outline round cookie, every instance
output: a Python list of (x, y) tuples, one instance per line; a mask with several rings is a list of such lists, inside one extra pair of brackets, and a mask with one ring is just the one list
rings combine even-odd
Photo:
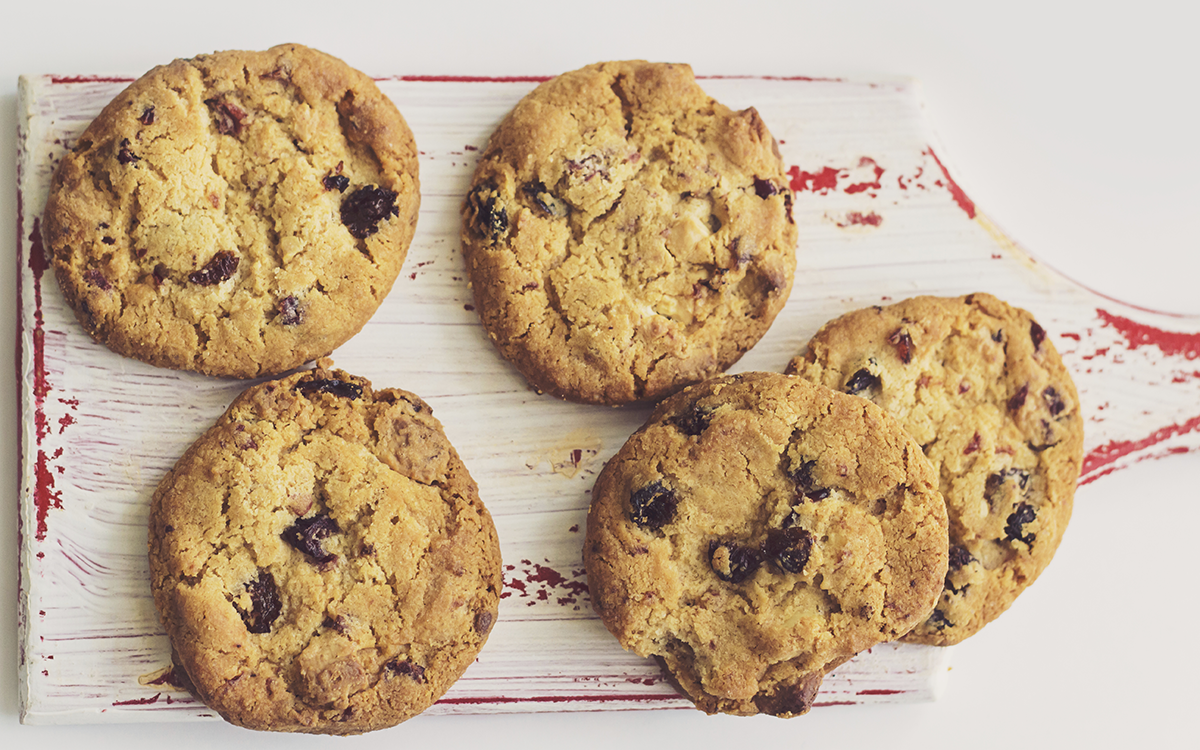
[(419, 204), (418, 163), (414, 140), (405, 120), (370, 78), (329, 55), (297, 45), (282, 45), (263, 52), (230, 51), (177, 60), (149, 71), (110, 102), (66, 154), (53, 179), (42, 227), (63, 295), (88, 333), (114, 351), (159, 366), (241, 378), (277, 374), (326, 354), (358, 332), (392, 288), (413, 237)]
[(977, 293), (958, 298), (917, 297), (896, 304), (852, 312), (826, 324), (809, 343), (805, 354), (792, 360), (787, 371), (829, 387), (863, 396), (894, 414), (937, 468), (950, 520), (950, 569), (937, 609), (904, 640), (945, 646), (960, 642), (1000, 615), (1049, 563), (1067, 527), (1082, 459), (1083, 425), (1076, 387), (1048, 336), (1030, 314), (987, 294)]
[(517, 104), (495, 131), (481, 155), (463, 211), (462, 243), (476, 308), (492, 341), (536, 389), (573, 401), (614, 405), (656, 399), (727, 369), (765, 333), (788, 297), (794, 273), (797, 231), (791, 216), (792, 194), (774, 138), (754, 108), (734, 112), (704, 94), (688, 66), (631, 61), (595, 64), (544, 82)]
[(177, 659), (198, 697), (232, 723), (253, 729), (349, 735), (391, 726), (421, 712), (439, 698), (475, 659), (495, 622), (502, 583), (498, 536), (470, 476), (425, 402), (401, 389), (373, 390), (366, 380), (320, 367), (249, 388), (183, 456), (154, 492), (150, 513), (149, 552), (152, 592)]
[(936, 475), (916, 444), (886, 412), (866, 402), (781, 374), (753, 373), (719, 377), (689, 388), (663, 402), (603, 469), (594, 489), (584, 549), (589, 588), (597, 613), (624, 648), (659, 660), (697, 707), (709, 713), (799, 715), (810, 709), (824, 673), (878, 642), (896, 639), (927, 617), (935, 603), (947, 568), (946, 506), (936, 488)]

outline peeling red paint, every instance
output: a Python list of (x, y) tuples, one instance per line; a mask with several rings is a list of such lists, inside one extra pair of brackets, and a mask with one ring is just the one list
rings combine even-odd
[(50, 81), (54, 84), (95, 83), (129, 83), (136, 79), (129, 77), (97, 76), (77, 75), (75, 76), (52, 76)]
[(1062, 333), (1058, 334), (1063, 338), (1070, 339), (1078, 342), (1081, 341), (1081, 336), (1076, 333)]
[(510, 83), (538, 83), (550, 80), (551, 76), (500, 76), (496, 77), (476, 76), (418, 75), (411, 75), (392, 78), (374, 79), (377, 80), (396, 80), (408, 82), (455, 82), (474, 83), (487, 82)]
[(1200, 414), (1179, 424), (1174, 424), (1160, 429), (1143, 438), (1136, 440), (1114, 440), (1089, 452), (1083, 460), (1079, 485), (1085, 485), (1113, 471), (1115, 466), (1104, 471), (1099, 470), (1130, 454), (1147, 449), (1168, 439), (1200, 430)]
[(553, 568), (527, 560), (521, 560), (522, 571), (517, 572), (515, 566), (506, 566), (505, 589), (500, 598), (509, 598), (514, 596), (519, 599), (526, 599), (526, 606), (532, 606), (538, 602), (554, 602), (562, 606), (573, 606), (578, 609), (580, 599), (587, 596), (589, 591), (586, 581), (586, 571), (582, 569), (572, 570), (569, 578)]
[(1154, 345), (1167, 356), (1181, 356), (1189, 360), (1200, 358), (1200, 333), (1182, 333), (1170, 332), (1151, 326), (1139, 323), (1111, 313), (1098, 307), (1096, 311), (1104, 327), (1110, 326), (1116, 330), (1128, 341), (1130, 351), (1145, 345)]
[(858, 691), (856, 695), (889, 695), (902, 694), (908, 691), (903, 690), (891, 689), (867, 689)]
[(824, 167), (818, 172), (812, 173), (802, 170), (797, 166), (793, 166), (787, 171), (791, 178), (789, 184), (792, 192), (802, 192), (806, 190), (825, 193), (836, 189), (839, 170), (831, 167)]
[(883, 218), (878, 214), (874, 212), (863, 213), (855, 211), (851, 211), (846, 214), (845, 220), (836, 222), (838, 227), (847, 228), (851, 226), (866, 226), (877, 227), (882, 224)]
[(28, 266), (32, 274), (34, 297), (34, 327), (32, 332), (33, 384), (35, 437), (38, 448), (35, 459), (33, 496), (36, 524), (35, 537), (36, 541), (44, 541), (48, 530), (47, 518), (51, 508), (62, 509), (62, 492), (54, 490), (54, 479), (49, 462), (62, 456), (62, 447), (49, 457), (41, 446), (49, 431), (48, 419), (45, 410), (45, 400), (51, 389), (47, 377), (44, 356), (45, 340), (44, 319), (42, 311), (42, 277), (49, 267), (42, 244), (39, 219), (35, 218), (29, 235), (30, 247)]
[(968, 218), (974, 219), (976, 214), (975, 204), (967, 197), (965, 193), (957, 184), (950, 175), (947, 169), (931, 148), (927, 148), (923, 153), (929, 156), (936, 162), (942, 173), (946, 181), (946, 186), (950, 192), (952, 197), (962, 210), (967, 214)]
[(680, 699), (678, 694), (584, 694), (580, 695), (538, 696), (521, 697), (509, 696), (465, 697), (444, 698), (438, 701), (439, 704), (466, 704), (470, 705), (485, 704), (541, 703), (612, 702), (653, 702)]
[(846, 187), (843, 191), (849, 194), (854, 194), (871, 190), (879, 190), (881, 187), (881, 178), (885, 170), (881, 167), (872, 159), (868, 157), (862, 157), (858, 165), (860, 168), (871, 167), (875, 177), (874, 181), (869, 182), (857, 183)]

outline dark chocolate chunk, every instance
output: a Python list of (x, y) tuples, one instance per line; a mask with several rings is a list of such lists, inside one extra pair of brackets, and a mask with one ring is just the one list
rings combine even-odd
[(322, 180), (322, 184), (326, 190), (336, 190), (340, 193), (344, 193), (348, 187), (350, 182), (348, 177), (340, 174), (331, 174), (326, 176)]
[(334, 379), (307, 380), (296, 384), (295, 389), (303, 393), (325, 393), (355, 400), (362, 396), (362, 387), (356, 383)]
[(425, 683), (424, 675), (425, 671), (424, 667), (408, 660), (394, 659), (384, 664), (385, 669), (395, 675), (403, 675), (409, 677), (418, 683)]
[(294, 548), (308, 555), (317, 563), (326, 563), (334, 561), (337, 556), (324, 551), (321, 544), (324, 539), (340, 531), (338, 523), (323, 512), (310, 517), (297, 519), (294, 525), (284, 530), (281, 535), (282, 539)]
[(673, 490), (664, 486), (661, 480), (657, 480), (632, 493), (630, 500), (630, 520), (642, 528), (653, 531), (660, 529), (674, 519), (678, 498)]
[(492, 625), (494, 618), (493, 614), (489, 611), (484, 610), (477, 613), (474, 619), (474, 628), (478, 634), (484, 635), (488, 633)]
[(1033, 507), (1026, 503), (1020, 503), (1012, 514), (1006, 519), (1005, 534), (1005, 541), (1020, 541), (1031, 547), (1037, 536), (1033, 533), (1023, 533), (1023, 526), (1034, 521), (1036, 517), (1036, 513)]
[(800, 573), (808, 562), (814, 541), (814, 537), (811, 532), (797, 526), (790, 526), (782, 529), (773, 529), (768, 532), (764, 548), (765, 555), (783, 570), (792, 573)]
[(203, 286), (209, 286), (218, 284), (232, 277), (238, 267), (240, 259), (234, 253), (227, 251), (220, 251), (200, 270), (192, 272), (188, 277), (190, 282)]
[(951, 570), (957, 570), (975, 560), (975, 559), (965, 547), (958, 545), (951, 545), (949, 549), (949, 566)]
[(927, 623), (935, 627), (938, 631), (942, 631), (947, 627), (953, 627), (953, 624), (940, 609), (934, 609), (927, 620)]
[(870, 389), (877, 388), (882, 384), (879, 378), (864, 367), (853, 374), (847, 382), (845, 388), (847, 393), (853, 394), (857, 394)]
[(709, 546), (709, 559), (711, 568), (718, 578), (729, 583), (740, 583), (753, 575), (763, 560), (763, 554), (757, 546), (744, 546), (732, 541), (719, 541), (713, 540)]
[(775, 183), (769, 180), (762, 179), (756, 176), (754, 179), (754, 189), (757, 196), (764, 199), (779, 193), (780, 189)]
[(245, 584), (246, 589), (250, 596), (252, 607), (250, 611), (240, 611), (241, 616), (249, 632), (257, 634), (269, 633), (273, 622), (280, 616), (282, 609), (282, 603), (272, 574), (265, 570), (260, 570), (256, 579)]
[(679, 431), (686, 435), (698, 437), (708, 426), (715, 409), (711, 407), (702, 407), (698, 405), (694, 405), (684, 413), (675, 418), (673, 422)]
[(368, 185), (357, 189), (342, 201), (340, 212), (342, 222), (354, 238), (363, 239), (378, 232), (378, 224), (391, 216), (398, 216), (399, 210), (396, 202), (397, 193), (385, 187)]

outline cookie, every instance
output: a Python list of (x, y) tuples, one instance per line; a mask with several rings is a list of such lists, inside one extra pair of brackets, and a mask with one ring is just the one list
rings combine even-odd
[(798, 715), (809, 710), (825, 672), (877, 643), (898, 638), (926, 618), (937, 600), (947, 568), (947, 520), (935, 473), (918, 446), (886, 412), (865, 401), (775, 372), (717, 377), (666, 399), (605, 467), (597, 480), (589, 513), (584, 557), (593, 604), (600, 618), (625, 649), (657, 658), (698, 708), (710, 713)]
[(788, 298), (794, 273), (797, 230), (791, 215), (792, 196), (775, 140), (754, 108), (734, 112), (703, 93), (688, 66), (631, 61), (595, 64), (545, 82), (520, 101), (496, 129), (480, 157), (463, 210), (462, 243), (476, 308), (491, 340), (536, 389), (572, 401), (613, 405), (654, 400), (725, 370), (760, 339)]
[(950, 570), (936, 610), (904, 640), (937, 645), (957, 644), (1003, 613), (1018, 595), (1036, 579), (1053, 557), (1069, 520), (1082, 457), (1083, 423), (1076, 387), (1044, 329), (1028, 313), (985, 293), (955, 298), (919, 297), (891, 305), (855, 311), (826, 324), (810, 341), (805, 354), (792, 360), (787, 370), (823, 385), (867, 398), (895, 415), (937, 468), (950, 519)]
[(369, 381), (321, 367), (251, 387), (196, 441), (157, 487), (150, 510), (149, 555), (153, 596), (180, 667), (199, 698), (233, 724), (261, 730), (351, 734), (392, 726), (422, 711), (443, 695), (479, 653), (496, 618), (501, 584), (500, 556), (495, 529), (474, 482), (426, 403), (399, 389), (373, 390)]
[(282, 45), (263, 52), (230, 51), (177, 60), (149, 71), (109, 103), (65, 155), (53, 179), (42, 225), (44, 239), (64, 297), (87, 332), (117, 353), (159, 366), (243, 378), (277, 374), (326, 354), (358, 332), (392, 288), (413, 237), (419, 204), (418, 163), (413, 136), (402, 116), (371, 79), (329, 55), (297, 45)]

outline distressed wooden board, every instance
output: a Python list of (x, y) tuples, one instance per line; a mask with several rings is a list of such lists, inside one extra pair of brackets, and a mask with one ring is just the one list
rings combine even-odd
[[(471, 308), (458, 243), (458, 210), (478, 153), (497, 122), (537, 80), (396, 78), (379, 81), (409, 120), (421, 149), (423, 201), (417, 234), (402, 276), (368, 327), (334, 354), (337, 365), (382, 385), (414, 390), (432, 405), (477, 481), (498, 525), (506, 569), (500, 620), (480, 658), (431, 713), (559, 711), (686, 707), (652, 663), (623, 652), (591, 613), (580, 553), (589, 490), (597, 471), (647, 415), (645, 410), (616, 410), (562, 403), (536, 395), (492, 349)], [(22, 78), (19, 111), (19, 385), (22, 414), (19, 660), (22, 721), (33, 723), (193, 720), (214, 717), (185, 693), (154, 680), (169, 663), (169, 649), (149, 597), (145, 556), (146, 505), (154, 486), (182, 451), (215, 420), (245, 383), (161, 370), (113, 354), (92, 342), (74, 321), (45, 265), (38, 227), (51, 172), (65, 147), (129, 78), (42, 77)], [(1001, 233), (955, 183), (924, 119), (918, 89), (912, 82), (708, 77), (705, 90), (732, 107), (756, 106), (778, 139), (791, 177), (800, 234), (797, 280), (790, 302), (767, 336), (733, 371), (780, 370), (825, 320), (851, 309), (923, 293), (954, 295), (987, 290), (1036, 313), (1076, 377), (1088, 426), (1082, 485), (1137, 462), (1200, 448), (1200, 317), (1156, 314), (1093, 294), (1033, 260)], [(931, 700), (941, 691), (951, 649), (885, 644), (845, 665), (827, 678), (817, 704)]]

